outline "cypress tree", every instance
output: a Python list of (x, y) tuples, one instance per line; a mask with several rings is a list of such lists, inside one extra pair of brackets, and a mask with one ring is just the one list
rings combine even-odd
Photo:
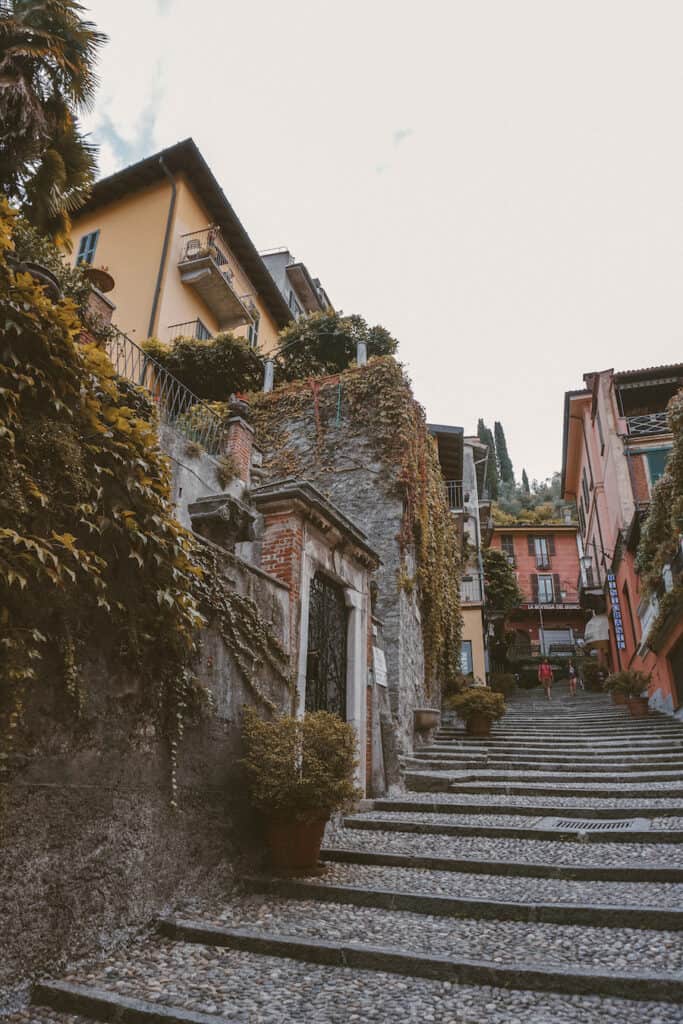
[(524, 494), (529, 495), (530, 493), (530, 488), (529, 481), (527, 473), (525, 469), (523, 469), (522, 474), (522, 490)]
[(486, 470), (485, 485), (490, 499), (495, 500), (499, 497), (499, 479), (496, 454), (496, 450), (493, 433), (485, 424), (482, 418), (479, 418), (477, 428), (477, 435), (482, 442), (487, 445), (489, 450)]
[(499, 475), (501, 480), (506, 483), (514, 484), (514, 473), (512, 463), (509, 456), (504, 431), (502, 425), (498, 420), (494, 424), (494, 433)]

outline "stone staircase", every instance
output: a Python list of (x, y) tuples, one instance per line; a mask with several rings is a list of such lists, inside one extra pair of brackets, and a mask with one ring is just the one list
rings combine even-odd
[(600, 696), (581, 694), (547, 703), (540, 696), (521, 694), (487, 740), (471, 739), (452, 721), (406, 762), (407, 795), (377, 801), (327, 832), (323, 873), (304, 879), (245, 878), (243, 895), (211, 903), (187, 902), (173, 918), (160, 921), (156, 932), (108, 958), (81, 967), (62, 980), (37, 984), (29, 1012), (9, 1018), (15, 1024), (80, 1024), (94, 1020), (191, 1024), (314, 1024), (396, 1020), (448, 1024), (680, 1023), (683, 1019), (683, 725), (655, 714), (638, 721)]

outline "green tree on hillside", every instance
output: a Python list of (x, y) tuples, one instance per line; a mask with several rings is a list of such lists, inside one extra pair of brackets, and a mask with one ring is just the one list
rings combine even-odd
[(502, 482), (507, 483), (514, 484), (514, 475), (513, 466), (508, 453), (507, 445), (504, 430), (502, 425), (498, 420), (494, 424), (494, 433), (499, 473)]
[(523, 495), (530, 495), (530, 488), (528, 476), (525, 468), (523, 468), (522, 475), (522, 482), (521, 487)]
[(499, 494), (499, 477), (497, 463), (495, 442), (492, 431), (485, 424), (483, 418), (479, 418), (477, 426), (477, 435), (480, 441), (488, 446), (488, 457), (486, 469), (485, 485), (489, 498), (493, 500), (497, 499)]
[(20, 205), (25, 216), (40, 232), (59, 242), (66, 241), (70, 226), (69, 215), (83, 203), (93, 183), (96, 172), (96, 148), (86, 140), (79, 127), (78, 114), (91, 108), (97, 83), (94, 67), (98, 51), (107, 38), (91, 22), (83, 19), (84, 7), (75, 0), (8, 0), (0, 9), (0, 188), (13, 202)]

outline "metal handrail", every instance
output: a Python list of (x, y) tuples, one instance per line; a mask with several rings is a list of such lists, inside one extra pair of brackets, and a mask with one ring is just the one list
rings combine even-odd
[(176, 430), (188, 439), (199, 444), (208, 454), (217, 455), (224, 453), (227, 436), (227, 429), (220, 417), (189, 389), (124, 333), (118, 331), (106, 342), (106, 350), (116, 373), (148, 391), (158, 410), (160, 421)]

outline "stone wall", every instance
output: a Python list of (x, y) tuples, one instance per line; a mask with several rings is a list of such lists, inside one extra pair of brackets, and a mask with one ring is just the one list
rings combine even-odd
[[(290, 411), (285, 398), (278, 422), (280, 435), (277, 447), (269, 449), (257, 435), (257, 443), (263, 451), (263, 464), (259, 476), (266, 483), (284, 476), (299, 476), (311, 482), (365, 533), (370, 544), (382, 562), (374, 577), (377, 585), (372, 613), (383, 623), (383, 643), (387, 665), (388, 699), (398, 751), (405, 753), (413, 749), (413, 709), (425, 705), (423, 648), (420, 614), (416, 593), (409, 583), (415, 572), (414, 558), (410, 549), (405, 552), (405, 566), (398, 540), (404, 516), (403, 501), (397, 485), (398, 467), (387, 463), (380, 458), (369, 434), (371, 420), (360, 422), (346, 406), (338, 421), (336, 414), (336, 387), (331, 387), (332, 398), (328, 400), (323, 388), (316, 404), (312, 395), (309, 408)], [(398, 783), (398, 772), (387, 767), (387, 782)], [(389, 765), (398, 766), (395, 753), (387, 760)]]
[[(185, 894), (194, 896), (230, 886), (234, 865), (245, 849), (253, 862), (255, 849), (238, 767), (240, 710), (244, 703), (258, 703), (216, 631), (209, 629), (205, 634), (198, 677), (214, 694), (215, 712), (189, 727), (179, 749), (179, 811), (171, 811), (167, 751), (151, 725), (143, 728), (135, 711), (141, 682), (115, 665), (93, 661), (87, 671), (88, 703), (75, 733), (60, 718), (61, 691), (44, 684), (36, 688), (28, 701), (25, 733), (0, 784), (0, 1008), (9, 1005), (21, 982), (60, 968), (67, 959), (88, 955), (143, 926)], [(239, 593), (252, 597), (284, 645), (289, 643), (288, 594), (279, 583), (233, 556), (224, 555), (223, 568)], [(286, 686), (263, 670), (258, 685), (284, 710), (289, 710), (290, 696)]]

